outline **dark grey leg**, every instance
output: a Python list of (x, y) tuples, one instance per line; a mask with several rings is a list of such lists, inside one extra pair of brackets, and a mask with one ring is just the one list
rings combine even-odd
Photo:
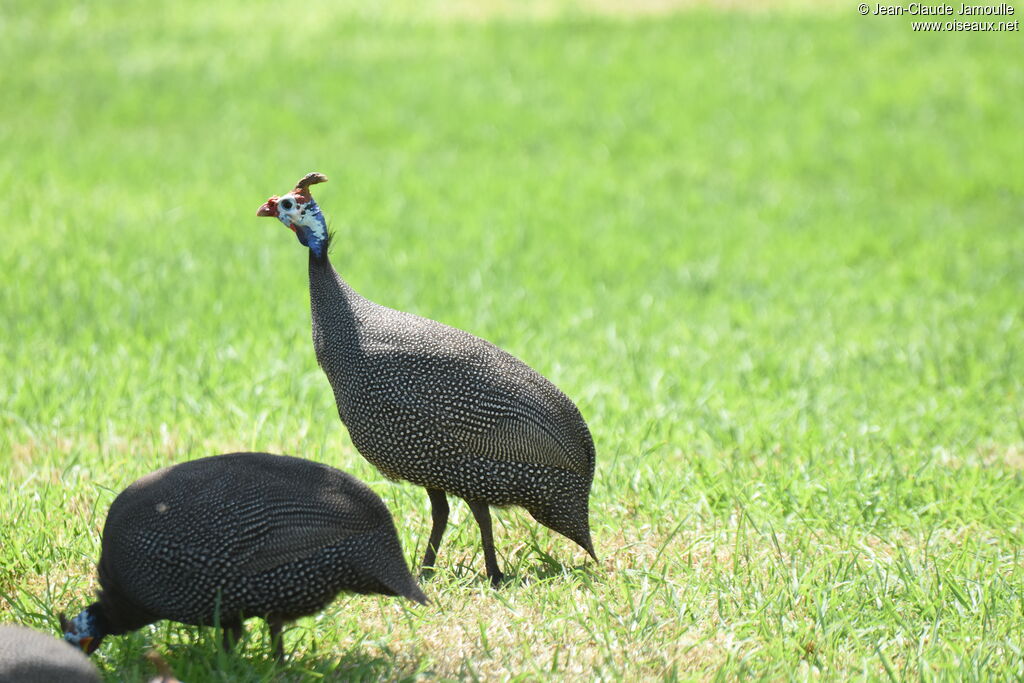
[(480, 528), (487, 574), (493, 587), (497, 588), (504, 577), (497, 564), (492, 532), (491, 518), (488, 504), (481, 502), (467, 502)]
[(273, 650), (278, 661), (284, 662), (285, 656), (283, 644), (282, 631), (284, 624), (283, 620), (268, 617), (267, 621), (269, 628), (270, 637)]
[(434, 566), (439, 546), (448, 521), (449, 507), (445, 492), (437, 489), (427, 489), (430, 500), (433, 523), (423, 562), (423, 574), (428, 575)]

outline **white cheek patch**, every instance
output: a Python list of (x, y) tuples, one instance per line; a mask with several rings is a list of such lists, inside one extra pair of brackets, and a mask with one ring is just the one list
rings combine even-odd
[[(293, 223), (298, 224), (301, 206), (290, 193), (279, 198), (277, 204), (278, 218), (286, 227), (290, 227)], [(289, 202), (291, 207), (286, 209), (282, 204), (284, 202)]]

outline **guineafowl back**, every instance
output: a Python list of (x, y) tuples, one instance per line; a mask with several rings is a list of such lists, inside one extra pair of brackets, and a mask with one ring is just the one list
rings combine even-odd
[(107, 615), (121, 615), (125, 623), (111, 625), (112, 634), (163, 618), (194, 624), (211, 624), (219, 617), (224, 623), (239, 616), (273, 616), (288, 619), (322, 610), (340, 590), (404, 595), (417, 600), (423, 598), (405, 563), (390, 514), (377, 495), (353, 477), (328, 466), (297, 458), (259, 453), (238, 453), (205, 458), (169, 467), (142, 477), (122, 492), (111, 505), (104, 530), (100, 564), (101, 602), (108, 606)]
[(64, 683), (99, 683), (101, 678), (97, 669), (80, 650), (51, 635), (18, 625), (5, 624), (0, 626), (0, 683), (50, 683), (57, 681)]

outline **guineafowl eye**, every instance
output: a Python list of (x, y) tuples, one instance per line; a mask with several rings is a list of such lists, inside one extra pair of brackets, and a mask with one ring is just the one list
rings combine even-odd
[(290, 198), (286, 198), (279, 201), (279, 206), (286, 210), (291, 210), (293, 207), (293, 203)]

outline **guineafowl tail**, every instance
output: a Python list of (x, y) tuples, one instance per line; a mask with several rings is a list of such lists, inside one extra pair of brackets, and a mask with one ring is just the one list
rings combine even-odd
[(588, 523), (585, 519), (580, 528), (575, 528), (570, 531), (566, 531), (556, 530), (575, 542), (583, 548), (596, 561), (598, 560), (593, 545)]
[(421, 604), (426, 604), (428, 600), (409, 571), (396, 533), (393, 526), (385, 531), (371, 535), (357, 556), (353, 554), (355, 561), (351, 564), (362, 576), (365, 588), (359, 592), (373, 592), (404, 597)]
[(591, 538), (589, 528), (587, 528), (585, 532), (585, 538), (581, 540), (573, 538), (573, 540), (583, 547), (594, 560), (598, 561), (596, 553), (593, 547), (592, 539)]
[(411, 574), (407, 573), (405, 577), (391, 577), (387, 585), (395, 594), (424, 605), (428, 603), (428, 599), (422, 591), (414, 578)]
[(586, 495), (570, 499), (564, 499), (547, 502), (543, 505), (528, 508), (529, 512), (538, 522), (575, 542), (590, 554), (593, 559), (598, 560), (594, 549), (590, 531)]

